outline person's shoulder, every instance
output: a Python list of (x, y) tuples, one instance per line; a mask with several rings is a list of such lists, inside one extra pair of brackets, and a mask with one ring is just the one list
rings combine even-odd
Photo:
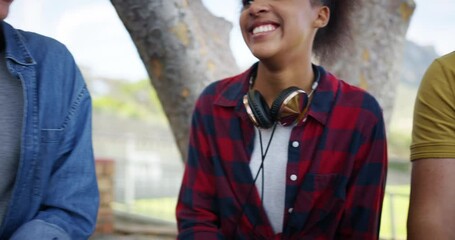
[(65, 45), (59, 41), (51, 37), (50, 37), (34, 32), (17, 29), (17, 31), (23, 38), (27, 46), (28, 47), (32, 49), (39, 49), (46, 48), (46, 50), (53, 49), (63, 51), (67, 51), (67, 49)]
[(377, 118), (382, 118), (383, 111), (377, 99), (367, 90), (358, 86), (352, 84), (338, 78), (340, 86), (339, 90), (340, 92), (338, 98), (339, 102), (337, 103), (343, 106), (347, 106), (353, 108), (358, 108), (364, 110), (362, 112), (371, 113)]
[(233, 76), (220, 79), (210, 83), (205, 89), (206, 89), (206, 91), (214, 92), (218, 92), (222, 91), (227, 88), (229, 88), (233, 85), (240, 83), (241, 75), (241, 74)]
[(39, 62), (43, 59), (55, 57), (54, 58), (62, 60), (66, 59), (72, 59), (72, 55), (68, 49), (64, 44), (57, 40), (51, 37), (40, 34), (35, 32), (17, 29), (12, 26), (8, 24), (3, 24), (7, 29), (9, 37), (8, 41), (13, 41), (17, 42), (18, 46), (26, 49), (30, 53), (33, 58)]
[(442, 86), (446, 86), (455, 80), (454, 76), (455, 74), (455, 51), (444, 55), (437, 58), (430, 64), (426, 70), (424, 75), (422, 77), (421, 85), (421, 89), (426, 88), (432, 88), (430, 89), (439, 88)]
[(343, 96), (343, 97), (351, 99), (360, 97), (364, 99), (364, 101), (371, 102), (375, 104), (377, 104), (377, 100), (376, 99), (368, 90), (352, 84), (347, 82), (346, 81), (342, 79), (338, 79), (340, 83), (340, 90)]
[(245, 71), (236, 75), (235, 75), (217, 80), (213, 82), (212, 82), (205, 87), (201, 95), (223, 96), (229, 98), (231, 98), (228, 96), (235, 96), (239, 93), (241, 92), (245, 85), (245, 78), (248, 73), (250, 70), (249, 69)]
[(211, 108), (214, 106), (219, 106), (232, 107), (237, 105), (238, 101), (242, 98), (246, 91), (247, 85), (245, 79), (245, 73), (241, 73), (241, 74), (225, 78), (212, 82), (205, 87), (202, 91), (197, 100), (196, 105), (200, 108)]
[(452, 53), (448, 53), (439, 57), (436, 59), (437, 61), (453, 65), (455, 64), (455, 51), (450, 52)]
[(452, 52), (447, 54), (446, 54), (438, 58), (437, 57), (433, 63), (433, 65), (439, 65), (439, 67), (445, 70), (449, 70), (450, 71), (455, 72), (455, 51)]

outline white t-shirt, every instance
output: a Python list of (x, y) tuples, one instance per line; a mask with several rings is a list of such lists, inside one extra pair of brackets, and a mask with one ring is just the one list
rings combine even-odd
[[(288, 155), (288, 148), (292, 127), (285, 127), (279, 124), (277, 124), (269, 149), (264, 160), (263, 168), (264, 178), (264, 193), (262, 193), (262, 171), (259, 175), (255, 183), (257, 189), (260, 196), (263, 200), (263, 206), (275, 233), (279, 233), (282, 232), (283, 223), (286, 182), (286, 171)], [(273, 128), (267, 129), (256, 129), (256, 133), (254, 149), (250, 161), (250, 167), (254, 180), (260, 167), (262, 158), (259, 131), (261, 131), (262, 139), (262, 148), (265, 153), (269, 140), (272, 134)]]

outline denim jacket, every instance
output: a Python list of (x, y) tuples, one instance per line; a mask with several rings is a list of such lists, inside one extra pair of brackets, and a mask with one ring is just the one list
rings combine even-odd
[(91, 134), (91, 100), (87, 87), (73, 58), (64, 45), (52, 39), (34, 33), (17, 30), (5, 22), (1, 22), (6, 45), (5, 53), (7, 68), (22, 84), (24, 96), (24, 114), (19, 165), (11, 198), (0, 229), (0, 239), (12, 239), (16, 240), (29, 239), (88, 239), (94, 230), (99, 203), (99, 195), (95, 171)]

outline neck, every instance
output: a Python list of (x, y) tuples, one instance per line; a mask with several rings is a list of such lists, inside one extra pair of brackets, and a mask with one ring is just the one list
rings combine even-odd
[(273, 65), (271, 66), (261, 61), (258, 66), (257, 73), (253, 88), (259, 91), (264, 97), (267, 103), (271, 104), (281, 91), (289, 87), (294, 86), (298, 87), (308, 93), (310, 93), (315, 76), (313, 71), (311, 62), (309, 60), (304, 63), (292, 64), (288, 66), (281, 66), (281, 67)]

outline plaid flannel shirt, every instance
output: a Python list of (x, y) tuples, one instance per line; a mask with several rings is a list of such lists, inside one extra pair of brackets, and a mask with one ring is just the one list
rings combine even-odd
[[(372, 239), (378, 239), (380, 218), (387, 170), (387, 154), (385, 130), (381, 108), (374, 98), (363, 90), (345, 83), (320, 67), (322, 73), (319, 85), (315, 92), (306, 121), (294, 127), (289, 141), (286, 180), (284, 219), (282, 233), (274, 234), (256, 189), (253, 185), (253, 177), (250, 170), (249, 163), (254, 145), (254, 127), (247, 114), (241, 99), (247, 91), (250, 69), (239, 75), (213, 83), (204, 90), (196, 103), (191, 126), (189, 152), (176, 210), (179, 234), (177, 239)], [(248, 196), (252, 188), (252, 194)]]

